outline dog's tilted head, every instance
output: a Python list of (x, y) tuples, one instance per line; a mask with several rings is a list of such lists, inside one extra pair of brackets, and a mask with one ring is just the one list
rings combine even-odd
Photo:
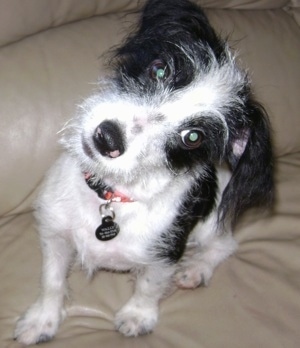
[(112, 72), (110, 77), (100, 81), (99, 92), (84, 103), (80, 115), (71, 123), (64, 140), (65, 146), (79, 159), (83, 170), (93, 173), (97, 180), (107, 180), (113, 185), (120, 183), (124, 185), (131, 185), (138, 181), (147, 183), (147, 178), (154, 175), (162, 182), (170, 183), (175, 177), (195, 178), (211, 175), (212, 167), (226, 162), (232, 171), (232, 177), (223, 193), (220, 208), (220, 217), (225, 218), (229, 214), (235, 216), (249, 206), (270, 200), (272, 193), (272, 154), (270, 142), (268, 119), (260, 105), (253, 100), (247, 74), (239, 69), (227, 43), (217, 36), (201, 9), (187, 0), (174, 0), (170, 1), (150, 0), (144, 7), (138, 28), (114, 54), (111, 64)]

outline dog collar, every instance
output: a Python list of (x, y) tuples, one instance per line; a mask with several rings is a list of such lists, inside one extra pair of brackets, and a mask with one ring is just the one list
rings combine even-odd
[(104, 182), (100, 180), (95, 182), (94, 177), (92, 174), (88, 173), (84, 173), (85, 180), (88, 186), (97, 193), (98, 196), (103, 199), (110, 202), (118, 202), (122, 203), (129, 202), (133, 202), (135, 201), (131, 198), (116, 190), (114, 190), (109, 186), (104, 183)]

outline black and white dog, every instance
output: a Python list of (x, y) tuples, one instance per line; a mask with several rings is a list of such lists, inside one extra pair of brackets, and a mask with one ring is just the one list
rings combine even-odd
[(268, 119), (261, 106), (253, 100), (247, 74), (239, 69), (227, 43), (217, 36), (201, 9), (187, 0), (149, 0), (144, 7), (138, 28), (114, 54), (111, 65), (111, 76), (100, 81), (98, 92), (82, 105), (78, 115), (68, 123), (64, 130), (63, 143), (66, 151), (49, 172), (36, 204), (36, 212), (43, 254), (42, 290), (39, 298), (18, 321), (15, 336), (18, 341), (28, 344), (49, 340), (54, 336), (64, 316), (63, 304), (67, 291), (66, 276), (73, 258), (77, 259), (89, 275), (100, 269), (119, 271), (133, 271), (136, 277), (134, 294), (125, 306), (115, 315), (116, 329), (127, 336), (135, 336), (151, 332), (158, 319), (158, 304), (174, 284), (182, 288), (194, 288), (208, 283), (216, 266), (234, 252), (236, 245), (230, 230), (238, 215), (250, 206), (264, 204), (272, 200), (273, 183), (272, 176), (272, 155)]

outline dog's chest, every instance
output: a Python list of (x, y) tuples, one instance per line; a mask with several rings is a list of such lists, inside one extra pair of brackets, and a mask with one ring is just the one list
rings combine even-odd
[(100, 240), (97, 236), (96, 231), (103, 222), (103, 218), (100, 214), (99, 209), (99, 202), (94, 201), (82, 208), (86, 210), (84, 225), (80, 228), (76, 229), (73, 237), (76, 248), (79, 261), (83, 266), (89, 270), (93, 270), (101, 268), (123, 271), (132, 269), (141, 265), (153, 262), (152, 250), (151, 249), (153, 244), (158, 241), (163, 231), (167, 229), (174, 218), (176, 211), (159, 202), (155, 204), (150, 208), (146, 205), (138, 202), (128, 203), (111, 203), (115, 216), (113, 223), (118, 224), (119, 232), (108, 240)]

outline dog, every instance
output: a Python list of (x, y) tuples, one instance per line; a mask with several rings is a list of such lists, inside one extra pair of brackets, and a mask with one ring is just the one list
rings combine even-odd
[(273, 161), (269, 120), (265, 110), (254, 98), (247, 73), (239, 68), (227, 41), (219, 37), (211, 26), (202, 9), (188, 0), (148, 0), (143, 7), (138, 27), (111, 55), (109, 76), (100, 80), (97, 91), (80, 106), (77, 114), (63, 129), (62, 142), (64, 151), (47, 175), (35, 205), (35, 214), (39, 230), (43, 257), (41, 293), (37, 300), (18, 321), (15, 331), (15, 339), (27, 345), (52, 340), (65, 316), (63, 305), (67, 290), (66, 277), (74, 257), (90, 276), (99, 269), (118, 271), (131, 271), (135, 276), (135, 287), (133, 295), (115, 317), (114, 323), (117, 330), (126, 336), (136, 336), (150, 333), (157, 324), (160, 300), (174, 290), (174, 286), (181, 288), (194, 288), (208, 284), (215, 268), (236, 250), (237, 244), (232, 235), (232, 229), (238, 217), (249, 207), (268, 205), (273, 201)]

